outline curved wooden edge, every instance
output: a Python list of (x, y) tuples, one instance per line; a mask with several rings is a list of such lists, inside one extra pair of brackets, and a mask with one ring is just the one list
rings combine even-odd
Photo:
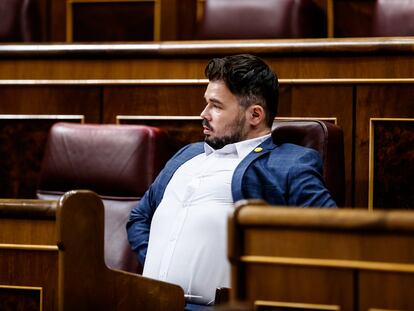
[(63, 195), (59, 202), (57, 212), (57, 226), (59, 253), (59, 279), (58, 300), (59, 310), (77, 310), (81, 309), (96, 310), (130, 310), (132, 305), (136, 310), (183, 310), (185, 303), (183, 290), (179, 286), (143, 277), (136, 274), (111, 269), (106, 266), (104, 260), (104, 207), (102, 201), (94, 192), (84, 190), (70, 191)]
[(55, 219), (56, 215), (57, 201), (52, 201), (28, 199), (0, 199), (0, 217), (3, 218), (33, 219)]
[(349, 55), (354, 53), (359, 54), (413, 54), (414, 39), (410, 37), (385, 37), (381, 38), (340, 38), (330, 39), (326, 38), (318, 39), (274, 39), (252, 40), (216, 40), (194, 41), (170, 41), (147, 43), (103, 44), (90, 43), (82, 44), (6, 44), (0, 46), (0, 58), (11, 57), (70, 57), (90, 58), (124, 57), (138, 58), (142, 56), (167, 57), (173, 57), (193, 55), (206, 56), (212, 56), (241, 53), (247, 53), (281, 55), (304, 54), (332, 55), (345, 54)]
[(237, 203), (237, 209), (233, 221), (242, 226), (255, 226), (257, 225), (264, 226), (322, 228), (330, 228), (338, 230), (355, 230), (359, 229), (370, 230), (381, 230), (386, 231), (391, 230), (414, 231), (414, 212), (405, 210), (379, 211), (370, 211), (363, 209), (354, 209), (346, 208), (336, 209), (320, 208), (322, 209), (277, 206), (265, 205), (247, 200), (247, 201)]

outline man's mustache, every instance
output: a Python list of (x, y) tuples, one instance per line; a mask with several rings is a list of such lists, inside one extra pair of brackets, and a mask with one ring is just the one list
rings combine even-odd
[(209, 122), (207, 121), (209, 120), (203, 119), (202, 123), (203, 127), (207, 127), (209, 130), (213, 130)]

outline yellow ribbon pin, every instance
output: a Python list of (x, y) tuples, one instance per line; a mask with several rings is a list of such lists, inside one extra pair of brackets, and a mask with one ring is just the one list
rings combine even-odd
[(258, 153), (262, 151), (264, 149), (260, 147), (256, 147), (254, 150), (254, 152)]

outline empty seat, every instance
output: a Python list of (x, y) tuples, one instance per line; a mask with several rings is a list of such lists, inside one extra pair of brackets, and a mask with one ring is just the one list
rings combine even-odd
[(198, 39), (253, 39), (276, 38), (299, 38), (326, 37), (327, 26), (324, 12), (311, 0), (262, 0), (258, 1), (254, 0), (205, 0), (204, 14), (198, 25)]

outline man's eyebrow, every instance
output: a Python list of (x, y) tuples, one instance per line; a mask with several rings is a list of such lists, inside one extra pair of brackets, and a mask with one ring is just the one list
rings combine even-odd
[(222, 105), (222, 102), (219, 100), (213, 97), (214, 98), (210, 98), (209, 101), (215, 103), (215, 104), (219, 104)]

